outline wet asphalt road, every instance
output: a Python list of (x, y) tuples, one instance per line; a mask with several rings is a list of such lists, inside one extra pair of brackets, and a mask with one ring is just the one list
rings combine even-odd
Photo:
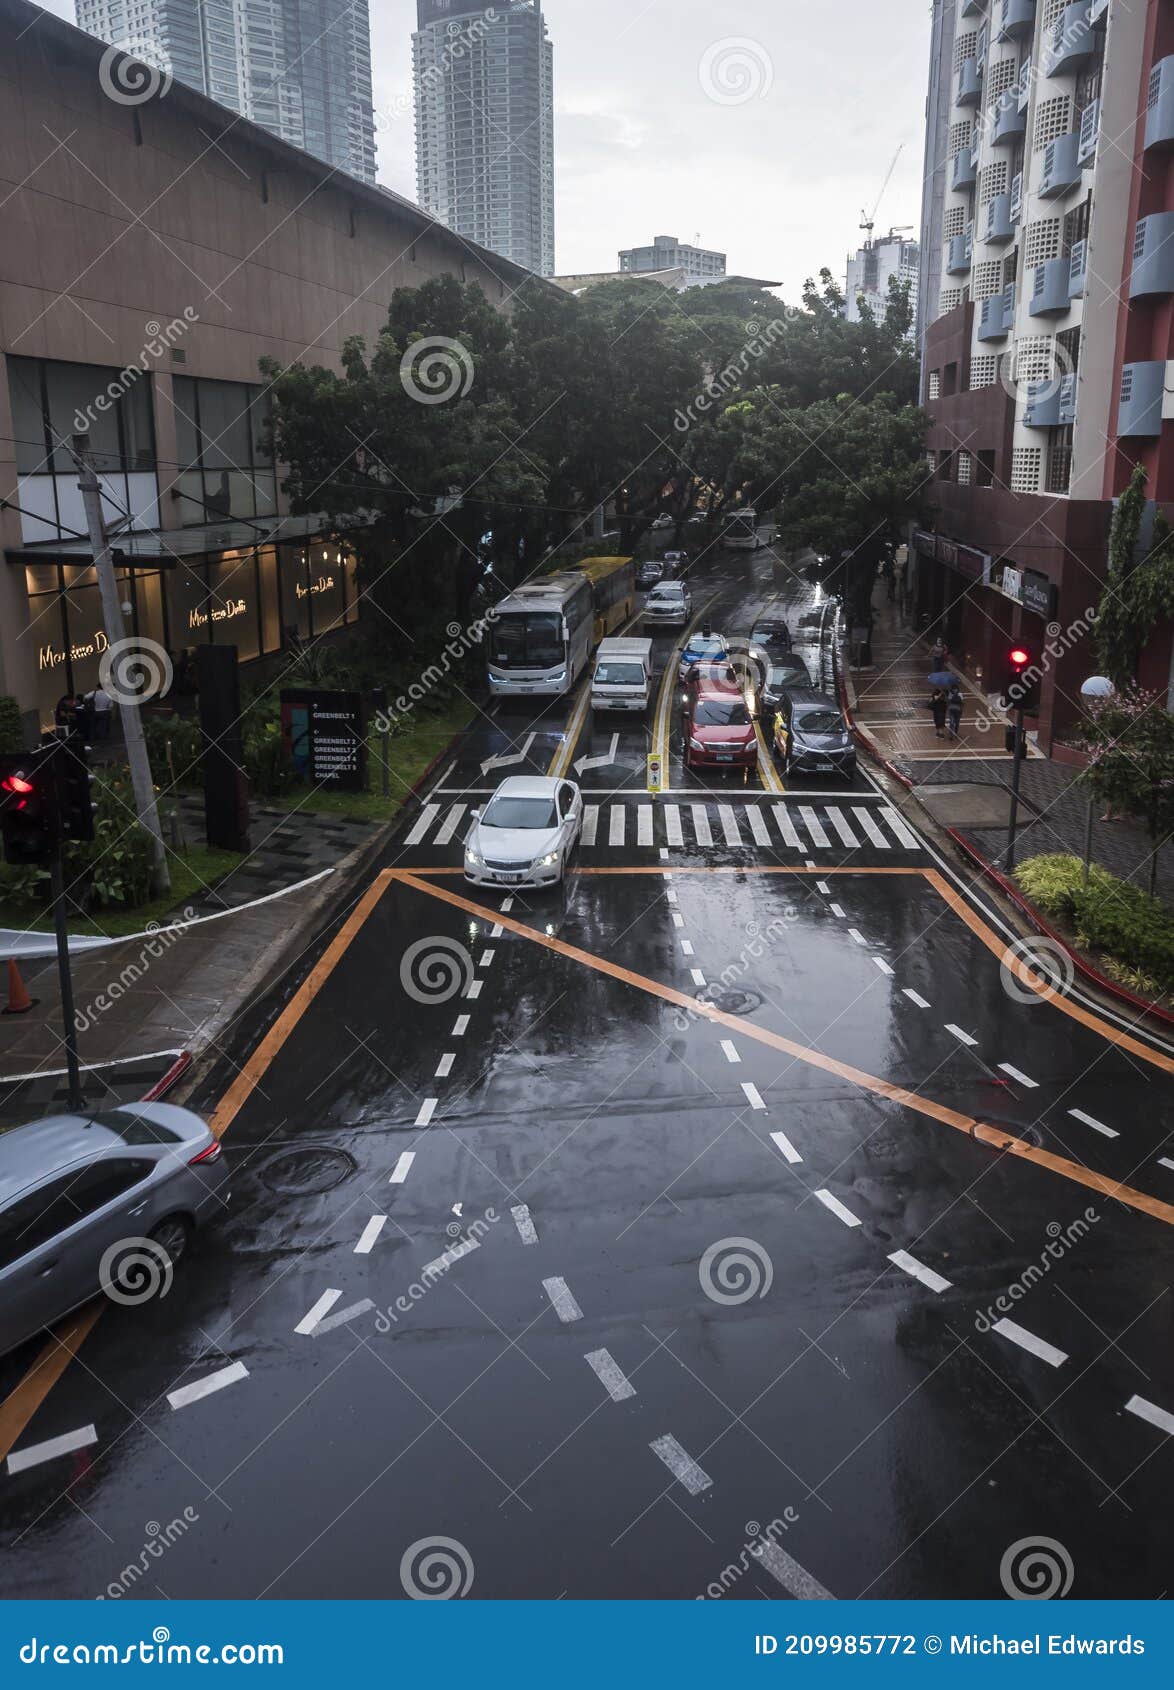
[[(386, 861), (343, 950), (228, 1126), (225, 1145), (236, 1166), (232, 1215), (202, 1238), (166, 1299), (107, 1312), (17, 1440), (22, 1450), (92, 1427), (92, 1443), (0, 1479), (7, 1596), (402, 1597), (422, 1542), (453, 1540), (444, 1552), (478, 1597), (786, 1598), (818, 1585), (837, 1597), (1001, 1597), (1003, 1555), (1024, 1539), (1052, 1538), (1072, 1561), (1074, 1596), (1154, 1598), (1166, 1593), (1174, 1403), (1169, 1224), (1144, 1201), (1174, 1202), (1170, 1055), (1019, 988), (1000, 964), (1001, 939), (867, 778), (785, 794), (683, 775), (674, 710), (670, 792), (657, 804), (641, 795), (646, 727), (622, 727), (616, 762), (583, 773), (596, 824), (566, 891), (544, 896), (479, 893), (453, 873), (485, 760), (519, 753), (542, 771), (561, 750), (566, 715), (487, 717), (471, 732)], [(715, 627), (738, 634), (772, 594), (769, 558), (736, 558), (707, 573)], [(212, 1112), (264, 1029), (234, 1048), (201, 1102)], [(963, 1129), (973, 1119), (1003, 1127), (1037, 1156), (1007, 1155)], [(573, 756), (606, 752), (615, 729), (586, 726)], [(1079, 1182), (1084, 1168), (1139, 1194), (1127, 1203)], [(204, 1380), (222, 1387), (173, 1408), (168, 1396)], [(770, 1526), (782, 1556), (747, 1554)], [(2, 1364), (5, 1391), (31, 1360), (25, 1353)]]

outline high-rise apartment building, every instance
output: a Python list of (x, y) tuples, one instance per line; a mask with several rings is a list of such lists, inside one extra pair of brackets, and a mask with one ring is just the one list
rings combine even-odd
[[(922, 295), (924, 396), (931, 421), (927, 461), (934, 532), (917, 533), (911, 555), (919, 609), (941, 622), (950, 645), (997, 686), (1009, 639), (1060, 640), (1045, 672), (1037, 731), (1045, 748), (1078, 714), (1080, 685), (1097, 667), (1086, 611), (1097, 604), (1105, 573), (1112, 504), (1139, 460), (1148, 467), (1150, 499), (1174, 500), (1174, 312), (1174, 7), (1156, 0), (935, 0), (928, 137), (945, 151), (927, 160), (921, 275), (938, 278), (936, 295)], [(1140, 678), (1165, 692), (1171, 680), (1171, 628), (1164, 622), (1147, 646)]]
[(505, 0), (480, 10), (463, 0), (418, 0), (418, 28), (413, 36), (418, 198), (422, 207), (458, 233), (543, 275), (554, 272), (553, 101), (553, 52), (540, 0)]
[(651, 246), (622, 250), (619, 254), (620, 273), (638, 274), (682, 269), (685, 279), (684, 286), (705, 285), (725, 279), (727, 274), (727, 254), (681, 243), (675, 236), (656, 235)]
[(918, 241), (907, 239), (900, 232), (892, 231), (886, 235), (870, 239), (846, 260), (845, 315), (850, 322), (861, 321), (860, 307), (862, 300), (876, 318), (883, 318), (888, 301), (890, 280), (908, 284), (916, 322), (919, 281), (920, 250)]
[(366, 0), (76, 0), (77, 23), (82, 29), (137, 56), (321, 160), (372, 184), (376, 178), (369, 19)]

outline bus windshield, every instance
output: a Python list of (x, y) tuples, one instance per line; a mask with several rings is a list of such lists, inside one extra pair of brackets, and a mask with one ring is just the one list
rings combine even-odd
[(523, 613), (502, 616), (493, 624), (491, 659), (494, 666), (505, 669), (552, 669), (564, 662), (564, 646), (561, 616), (548, 613)]

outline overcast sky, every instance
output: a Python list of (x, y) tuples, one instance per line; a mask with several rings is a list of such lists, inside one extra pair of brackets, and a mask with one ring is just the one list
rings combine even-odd
[[(895, 150), (904, 147), (878, 212), (878, 227), (918, 223), (930, 10), (927, 0), (743, 0), (547, 0), (546, 13), (555, 52), (556, 256), (560, 273), (615, 269), (619, 248), (650, 243), (655, 234), (671, 234), (728, 252), (730, 271), (778, 280), (793, 299), (806, 276), (826, 263), (841, 276), (847, 252), (858, 243), (861, 208), (873, 209)], [(380, 179), (401, 193), (416, 198), (410, 64), (416, 0), (371, 0)], [(50, 0), (50, 9), (73, 20), (73, 0)]]

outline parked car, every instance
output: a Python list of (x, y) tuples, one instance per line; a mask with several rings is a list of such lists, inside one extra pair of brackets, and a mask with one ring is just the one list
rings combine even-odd
[(661, 563), (655, 560), (646, 560), (641, 564), (637, 573), (637, 587), (643, 591), (653, 587), (663, 579), (664, 569)]
[(711, 682), (702, 686), (687, 689), (684, 719), (685, 763), (690, 768), (713, 767), (743, 770), (757, 765), (758, 745), (753, 719), (740, 687)]
[(773, 750), (782, 761), (785, 773), (836, 774), (852, 779), (856, 770), (856, 747), (835, 698), (812, 690), (796, 690), (785, 693), (773, 724)]
[(651, 526), (654, 531), (662, 531), (673, 527), (674, 523), (672, 516), (667, 513), (662, 513), (654, 519)]
[(683, 583), (662, 583), (649, 593), (645, 603), (643, 614), (646, 624), (668, 626), (687, 626), (692, 616), (692, 598), (688, 586)]
[(549, 888), (562, 882), (568, 861), (581, 835), (584, 807), (579, 787), (573, 782), (546, 777), (511, 776), (504, 780), (484, 809), (472, 812), (472, 825), (465, 842), (464, 873), (467, 880), (478, 886), (511, 885)]
[(756, 621), (751, 629), (750, 638), (751, 642), (762, 646), (771, 651), (790, 651), (792, 647), (792, 639), (789, 627), (784, 617), (764, 616)]
[(693, 666), (699, 663), (728, 663), (729, 650), (725, 637), (708, 630), (704, 630), (691, 635), (680, 655), (678, 677), (681, 682), (685, 683)]
[(684, 550), (669, 550), (664, 553), (663, 560), (665, 579), (681, 578), (687, 571), (689, 564), (689, 553)]
[(188, 1110), (160, 1103), (136, 1103), (85, 1113), (52, 1116), (5, 1133), (0, 1161), (0, 1354), (12, 1349), (103, 1291), (117, 1301), (145, 1301), (150, 1294), (163, 1295), (197, 1225), (222, 1213), (228, 1201), (229, 1168), (218, 1141), (202, 1118)]

